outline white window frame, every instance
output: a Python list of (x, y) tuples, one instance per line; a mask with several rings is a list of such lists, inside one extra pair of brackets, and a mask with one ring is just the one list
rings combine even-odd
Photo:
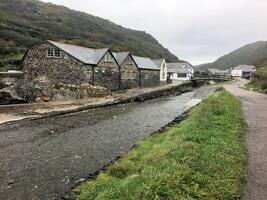
[(61, 51), (58, 49), (54, 49), (54, 57), (57, 58), (61, 58)]
[(49, 48), (48, 50), (47, 48), (47, 57), (50, 58), (61, 58), (61, 51), (58, 49)]
[(48, 50), (47, 48), (47, 57), (52, 58), (54, 57), (54, 49), (49, 48)]

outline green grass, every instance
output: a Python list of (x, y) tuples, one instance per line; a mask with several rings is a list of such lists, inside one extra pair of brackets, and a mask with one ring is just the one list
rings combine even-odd
[(140, 143), (138, 147), (127, 153), (120, 161), (115, 164), (110, 166), (107, 171), (99, 174), (95, 180), (87, 182), (76, 188), (77, 196), (77, 200), (104, 199), (170, 199), (185, 200), (204, 199), (228, 200), (239, 199), (244, 181), (245, 172), (246, 156), (244, 146), (242, 140), (245, 130), (245, 125), (241, 115), (241, 110), (239, 101), (227, 92), (222, 89), (218, 89), (198, 106), (191, 111), (188, 119), (177, 125), (168, 129), (165, 133), (149, 137)]
[(243, 87), (243, 88), (251, 90), (262, 93), (267, 94), (267, 67), (263, 67), (259, 69), (253, 75), (253, 80), (248, 83), (246, 83)]
[[(170, 62), (177, 62), (178, 58), (165, 48), (151, 35), (143, 31), (138, 31), (125, 28), (110, 21), (84, 13), (68, 9), (64, 7), (46, 3), (35, 0), (0, 0), (0, 70), (15, 69), (20, 66), (20, 61), (16, 58), (25, 53), (27, 49), (48, 39), (95, 48), (101, 48), (108, 47), (115, 51), (130, 51), (135, 54), (141, 56), (145, 56), (153, 58), (165, 58)], [(9, 58), (7, 62), (3, 58)]]
[(263, 89), (260, 85), (257, 84), (252, 82), (249, 82), (247, 83), (240, 88), (243, 88), (249, 90), (250, 90), (261, 93), (267, 94), (267, 89)]

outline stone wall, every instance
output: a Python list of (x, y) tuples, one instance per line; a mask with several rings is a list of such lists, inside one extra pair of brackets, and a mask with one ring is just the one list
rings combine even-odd
[(135, 63), (129, 64), (128, 60), (127, 59), (131, 59), (132, 58), (128, 56), (128, 58), (123, 62), (121, 66), (121, 72), (122, 76), (121, 81), (121, 89), (128, 89), (135, 88), (139, 87), (139, 71)]
[(19, 72), (0, 72), (0, 90), (6, 87), (8, 87), (15, 84), (17, 81), (23, 79), (23, 73)]
[(152, 87), (160, 85), (160, 71), (158, 70), (149, 70), (141, 69), (140, 73), (141, 81), (140, 80), (141, 84), (141, 87)]
[(23, 61), (23, 70), (24, 74), (23, 81), (20, 82), (17, 87), (23, 97), (31, 101), (38, 101), (41, 99), (45, 101), (58, 100), (81, 99), (104, 96), (110, 94), (110, 90), (118, 90), (120, 81), (119, 67), (114, 58), (111, 62), (107, 62), (102, 59), (97, 66), (89, 65), (83, 63), (65, 52), (61, 51), (61, 58), (53, 58), (47, 57), (47, 50), (52, 48), (57, 50), (57, 48), (47, 42), (46, 44), (41, 44), (29, 49)]
[(110, 62), (105, 61), (102, 59), (99, 63), (94, 69), (94, 85), (104, 87), (112, 91), (119, 90), (120, 88), (120, 79), (119, 66), (114, 60)]
[(92, 84), (92, 66), (83, 64), (83, 63), (61, 51), (61, 58), (47, 58), (47, 48), (56, 48), (48, 43), (46, 44), (38, 45), (28, 50), (28, 52), (24, 59), (23, 64), (24, 79), (28, 82), (30, 82), (39, 77), (46, 76), (51, 82), (53, 84), (61, 83), (66, 84), (77, 84), (77, 85), (81, 84), (88, 83)]

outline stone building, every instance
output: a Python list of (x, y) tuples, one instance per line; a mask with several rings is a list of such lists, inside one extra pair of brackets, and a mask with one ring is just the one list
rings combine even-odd
[(133, 56), (133, 58), (139, 70), (139, 86), (142, 87), (149, 87), (158, 86), (160, 83), (160, 68), (149, 58), (143, 57)]
[(124, 52), (116, 53), (113, 52), (113, 54), (115, 58), (120, 66), (120, 78), (121, 84), (120, 82), (121, 89), (127, 89), (139, 87), (139, 71), (137, 65), (134, 60), (132, 55), (128, 52)]
[(183, 81), (192, 79), (194, 75), (194, 69), (189, 63), (183, 62), (179, 62), (181, 63), (167, 63), (167, 67), (168, 75), (171, 80), (174, 80)]
[(108, 48), (102, 49), (94, 49), (73, 45), (52, 41), (47, 41), (46, 43), (35, 46), (28, 50), (23, 60), (23, 65), (24, 79), (28, 82), (32, 81), (38, 77), (46, 76), (51, 82), (53, 84), (61, 83), (62, 84), (70, 84), (79, 85), (87, 83), (93, 85), (102, 86), (110, 90), (118, 90), (120, 86), (119, 75), (119, 66), (112, 53)]
[(120, 89), (120, 67), (109, 48), (101, 49), (94, 49), (52, 41), (47, 41), (47, 42), (34, 46), (27, 51), (22, 61), (23, 81), (19, 84), (17, 84), (18, 92), (24, 98), (31, 101), (39, 101), (40, 98), (43, 101), (59, 100), (82, 99), (93, 97), (99, 97), (108, 95), (112, 91)]
[(241, 77), (250, 79), (252, 76), (252, 74), (256, 72), (256, 67), (249, 65), (239, 65), (235, 67), (236, 68), (231, 69), (231, 76), (234, 77)]
[(167, 80), (167, 64), (165, 59), (164, 58), (162, 59), (157, 59), (152, 61), (157, 65), (160, 70), (160, 81), (162, 82), (166, 82)]
[(26, 94), (21, 94), (24, 98), (36, 101), (36, 99), (45, 99), (45, 101), (56, 100), (80, 99), (103, 96), (110, 94), (110, 91), (140, 87), (148, 87), (160, 85), (160, 69), (151, 59), (142, 57), (132, 56), (130, 52), (112, 53), (109, 48), (101, 49), (95, 49), (74, 45), (58, 42), (48, 40), (48, 41), (42, 44), (34, 46), (27, 51), (23, 59), (23, 64), (22, 68), (23, 74), (23, 83), (20, 87), (20, 91), (27, 91)]

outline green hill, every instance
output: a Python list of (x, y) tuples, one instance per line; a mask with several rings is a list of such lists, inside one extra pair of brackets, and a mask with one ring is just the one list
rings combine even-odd
[(197, 67), (202, 69), (211, 68), (215, 68), (222, 69), (222, 70), (231, 68), (236, 66), (240, 64), (244, 64), (253, 65), (259, 68), (259, 67), (263, 66), (267, 64), (267, 41), (259, 41), (254, 43), (248, 44), (218, 59), (214, 62), (213, 63), (209, 63), (197, 66)]
[(57, 6), (50, 3), (45, 3), (35, 0), (0, 0), (0, 70), (4, 70), (18, 67), (21, 59), (27, 48), (39, 43), (48, 39), (66, 42), (79, 45), (96, 48), (109, 47), (116, 51), (130, 51), (139, 56), (147, 56), (153, 58), (160, 58), (164, 57), (169, 61), (177, 61), (178, 58), (161, 45), (155, 38), (143, 31), (138, 31), (125, 28), (110, 21), (81, 12), (75, 11), (62, 6)]

